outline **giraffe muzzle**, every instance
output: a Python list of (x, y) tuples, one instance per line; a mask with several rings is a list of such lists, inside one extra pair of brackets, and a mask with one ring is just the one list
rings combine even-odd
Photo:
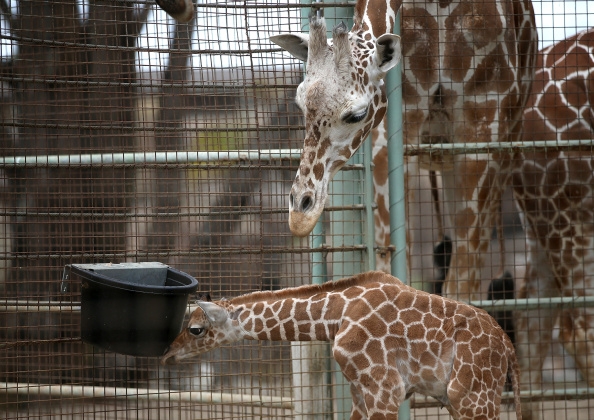
[(289, 226), (291, 231), (295, 236), (302, 237), (306, 236), (312, 231), (324, 208), (324, 205), (318, 205), (315, 194), (311, 191), (307, 191), (301, 194), (297, 192), (292, 191), (289, 197)]
[(164, 366), (167, 365), (172, 365), (176, 363), (175, 356), (171, 354), (170, 355), (170, 350), (169, 348), (161, 358), (160, 360), (160, 364)]

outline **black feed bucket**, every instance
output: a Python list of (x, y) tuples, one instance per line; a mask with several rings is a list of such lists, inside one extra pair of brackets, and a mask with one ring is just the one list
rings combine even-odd
[(71, 274), (81, 277), (81, 337), (86, 342), (114, 352), (136, 356), (161, 356), (181, 330), (186, 310), (189, 295), (197, 290), (198, 284), (197, 280), (187, 274), (160, 263), (125, 263), (121, 264), (83, 264), (67, 266)]

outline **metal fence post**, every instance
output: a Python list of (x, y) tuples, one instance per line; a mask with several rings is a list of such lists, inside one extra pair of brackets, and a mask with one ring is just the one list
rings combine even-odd
[[(292, 343), (293, 373), (293, 382), (295, 386), (295, 418), (301, 420), (312, 419), (327, 419), (332, 418), (334, 410), (334, 417), (342, 418), (344, 411), (348, 410), (347, 418), (350, 414), (350, 407), (344, 405), (350, 403), (350, 392), (346, 383), (340, 372), (336, 372), (333, 379), (320, 368), (327, 365), (326, 373), (333, 364), (335, 371), (337, 366), (332, 361), (329, 343)], [(320, 284), (329, 280), (326, 254), (322, 251), (312, 253), (312, 284)], [(352, 22), (352, 8), (325, 8), (324, 13), (329, 30), (339, 21)], [(311, 249), (321, 248), (326, 243), (325, 220), (325, 212), (315, 227), (311, 237)], [(333, 278), (340, 278), (342, 273), (354, 274), (353, 267), (338, 269), (333, 265)], [(302, 8), (303, 27), (307, 27), (309, 9)], [(334, 222), (345, 219), (348, 215), (343, 212), (331, 216)], [(334, 235), (339, 235), (337, 224), (342, 223), (332, 223), (332, 231)], [(334, 255), (335, 259), (350, 260), (351, 256), (344, 256)], [(333, 185), (340, 185), (341, 171)], [(340, 193), (336, 190), (331, 197)], [(361, 243), (359, 234), (357, 243)], [(324, 402), (333, 402), (333, 406)], [(348, 403), (345, 399), (345, 393), (348, 398)], [(351, 259), (357, 259), (355, 255)]]
[[(389, 103), (387, 112), (388, 124), (388, 162), (389, 184), (390, 232), (391, 241), (395, 248), (391, 256), (391, 273), (403, 282), (407, 283), (406, 224), (406, 215), (404, 183), (404, 158), (402, 92), (401, 85), (402, 73), (402, 64), (400, 64), (388, 74), (386, 80)], [(400, 406), (399, 420), (408, 420), (410, 416), (410, 402), (406, 401)], [(400, 34), (400, 14), (395, 18), (394, 33)]]

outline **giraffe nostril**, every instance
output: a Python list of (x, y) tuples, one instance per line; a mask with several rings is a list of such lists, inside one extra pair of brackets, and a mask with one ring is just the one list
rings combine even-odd
[(301, 209), (303, 212), (307, 212), (313, 205), (313, 201), (311, 197), (309, 196), (304, 196), (301, 203)]
[(289, 199), (289, 203), (290, 209), (293, 209), (294, 207), (294, 197), (293, 193), (290, 193)]

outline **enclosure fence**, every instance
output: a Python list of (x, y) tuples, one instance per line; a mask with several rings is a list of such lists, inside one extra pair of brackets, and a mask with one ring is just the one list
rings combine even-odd
[[(293, 236), (288, 227), (288, 195), (299, 164), (304, 135), (303, 113), (293, 102), (304, 72), (304, 65), (269, 41), (271, 34), (306, 31), (311, 4), (270, 1), (196, 4), (196, 15), (189, 24), (177, 24), (152, 2), (123, 2), (0, 0), (0, 418), (121, 419), (349, 418), (351, 395), (327, 343), (239, 342), (177, 365), (161, 366), (157, 357), (137, 357), (111, 352), (81, 340), (81, 279), (65, 276), (65, 267), (80, 264), (160, 262), (197, 278), (199, 288), (189, 299), (187, 316), (203, 292), (218, 300), (246, 293), (335, 280), (375, 268), (376, 255), (393, 254), (393, 273), (418, 289), (434, 292), (441, 272), (434, 265), (434, 246), (455, 230), (444, 211), (438, 213), (428, 171), (417, 166), (418, 157), (513, 153), (535, 153), (535, 167), (547, 169), (542, 177), (559, 207), (579, 191), (584, 200), (571, 208), (568, 232), (583, 244), (594, 238), (593, 164), (594, 114), (588, 101), (592, 92), (573, 87), (593, 80), (594, 70), (579, 69), (578, 81), (562, 85), (574, 102), (553, 130), (568, 130), (563, 141), (546, 137), (495, 143), (402, 144), (402, 124), (393, 124), (390, 139), (391, 169), (392, 241), (390, 246), (375, 244), (373, 174), (379, 170), (372, 161), (372, 141), (367, 141), (330, 184), (330, 201), (312, 234), (304, 239)], [(527, 266), (527, 248), (538, 242), (524, 230), (510, 187), (501, 202), (501, 229), (494, 233), (481, 275), (481, 299), (470, 304), (514, 318), (514, 311), (555, 314), (544, 358), (540, 381), (522, 392), (523, 401), (539, 402), (541, 415), (562, 419), (594, 418), (594, 390), (588, 367), (578, 361), (594, 357), (594, 336), (588, 325), (594, 303), (593, 248), (580, 250), (572, 267), (547, 275), (537, 297), (520, 297)], [(593, 26), (594, 7), (587, 1), (533, 1), (542, 49)], [(410, 400), (410, 418), (450, 418), (438, 401), (415, 394)], [(507, 270), (515, 279), (516, 298), (487, 300), (489, 281)], [(351, 17), (353, 2), (317, 3), (330, 23)], [(401, 80), (388, 79), (390, 121), (402, 120)], [(568, 322), (584, 325), (585, 337), (565, 337)], [(586, 134), (570, 130), (573, 119), (587, 122)], [(534, 207), (554, 214), (554, 205), (542, 198)], [(551, 223), (543, 216), (539, 227), (566, 223), (561, 215)], [(503, 407), (503, 418), (516, 418), (512, 406)], [(506, 390), (503, 402), (512, 403), (512, 393)], [(545, 256), (531, 265), (544, 268)], [(594, 31), (586, 44), (594, 50)], [(559, 161), (569, 169), (566, 176), (559, 168)], [(546, 244), (563, 248), (551, 239)]]

